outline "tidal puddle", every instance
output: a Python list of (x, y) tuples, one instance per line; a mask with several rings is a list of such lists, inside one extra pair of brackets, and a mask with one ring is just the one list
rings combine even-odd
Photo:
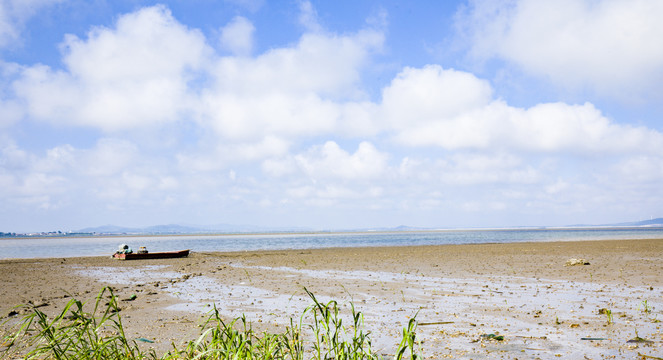
[(73, 268), (81, 275), (91, 277), (103, 282), (114, 284), (132, 284), (175, 279), (181, 278), (182, 274), (172, 271), (162, 271), (169, 266), (163, 265), (147, 265), (145, 266), (128, 268), (118, 267), (85, 267)]

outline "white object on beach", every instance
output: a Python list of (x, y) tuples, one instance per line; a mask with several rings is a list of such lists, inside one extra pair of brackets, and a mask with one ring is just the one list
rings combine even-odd
[(579, 259), (574, 258), (567, 260), (565, 266), (584, 265), (590, 265), (590, 263), (585, 259)]

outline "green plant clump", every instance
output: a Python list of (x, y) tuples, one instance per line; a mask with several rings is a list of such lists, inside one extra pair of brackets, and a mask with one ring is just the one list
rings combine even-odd
[[(180, 349), (173, 344), (173, 349), (159, 358), (153, 350), (145, 352), (140, 349), (135, 341), (126, 339), (120, 315), (116, 297), (109, 288), (103, 288), (97, 296), (92, 313), (86, 313), (82, 301), (72, 299), (60, 314), (51, 319), (37, 309), (26, 315), (16, 331), (5, 337), (0, 353), (1, 358), (46, 359), (93, 359), (97, 360), (160, 359), (166, 360), (185, 359), (258, 359), (321, 360), (336, 359), (341, 360), (382, 359), (371, 347), (370, 333), (363, 330), (363, 314), (357, 311), (351, 302), (352, 323), (348, 329), (343, 324), (340, 305), (334, 300), (324, 303), (319, 302), (313, 294), (304, 288), (314, 303), (303, 311), (298, 322), (291, 318), (290, 324), (283, 333), (255, 333), (244, 315), (226, 324), (215, 307), (204, 324), (199, 337)], [(414, 316), (403, 330), (403, 337), (393, 357), (397, 360), (419, 358), (416, 351), (416, 321)], [(103, 299), (109, 299), (106, 305), (102, 306)], [(311, 323), (305, 321), (312, 318)]]
[[(84, 311), (84, 303), (75, 299), (70, 300), (61, 313), (53, 319), (49, 319), (46, 314), (35, 308), (31, 313), (26, 316), (17, 331), (6, 339), (6, 348), (2, 352), (3, 357), (22, 353), (24, 359), (140, 359), (156, 357), (153, 353), (145, 354), (139, 349), (135, 341), (128, 341), (123, 329), (116, 298), (108, 288), (103, 288), (96, 298), (93, 313), (89, 314)], [(111, 298), (104, 309), (100, 306), (104, 298)], [(107, 291), (109, 296), (104, 297)], [(37, 334), (30, 337), (33, 333)]]

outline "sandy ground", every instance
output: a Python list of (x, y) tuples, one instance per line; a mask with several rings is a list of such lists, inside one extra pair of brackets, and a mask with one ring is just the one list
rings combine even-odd
[[(417, 339), (423, 358), (503, 359), (638, 359), (663, 356), (663, 239), (572, 242), (331, 249), (226, 253), (193, 253), (186, 259), (119, 261), (105, 257), (14, 260), (0, 260), (0, 320), (5, 328), (17, 323), (31, 306), (50, 314), (57, 314), (72, 297), (91, 302), (103, 286), (111, 286), (120, 299), (121, 314), (128, 338), (150, 338), (154, 343), (139, 343), (142, 348), (154, 347), (159, 354), (198, 337), (201, 322), (213, 303), (227, 320), (246, 314), (256, 329), (284, 330), (291, 317), (296, 319), (311, 302), (304, 291), (304, 286), (325, 302), (333, 298), (348, 307), (351, 300), (365, 316), (365, 329), (370, 331), (374, 346), (382, 355), (394, 354), (402, 329), (414, 315), (418, 321)], [(590, 265), (564, 266), (570, 258), (585, 258)], [(503, 335), (503, 341), (485, 338), (486, 334)], [(601, 310), (608, 309), (612, 312), (612, 324)], [(637, 336), (649, 342), (628, 342)]]

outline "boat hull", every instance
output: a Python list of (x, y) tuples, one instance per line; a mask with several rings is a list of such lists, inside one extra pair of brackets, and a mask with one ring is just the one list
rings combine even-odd
[(122, 260), (130, 260), (153, 259), (159, 259), (176, 258), (185, 257), (189, 255), (190, 249), (185, 250), (166, 252), (140, 253), (133, 253), (129, 254), (119, 253), (115, 253), (113, 256), (114, 258)]

